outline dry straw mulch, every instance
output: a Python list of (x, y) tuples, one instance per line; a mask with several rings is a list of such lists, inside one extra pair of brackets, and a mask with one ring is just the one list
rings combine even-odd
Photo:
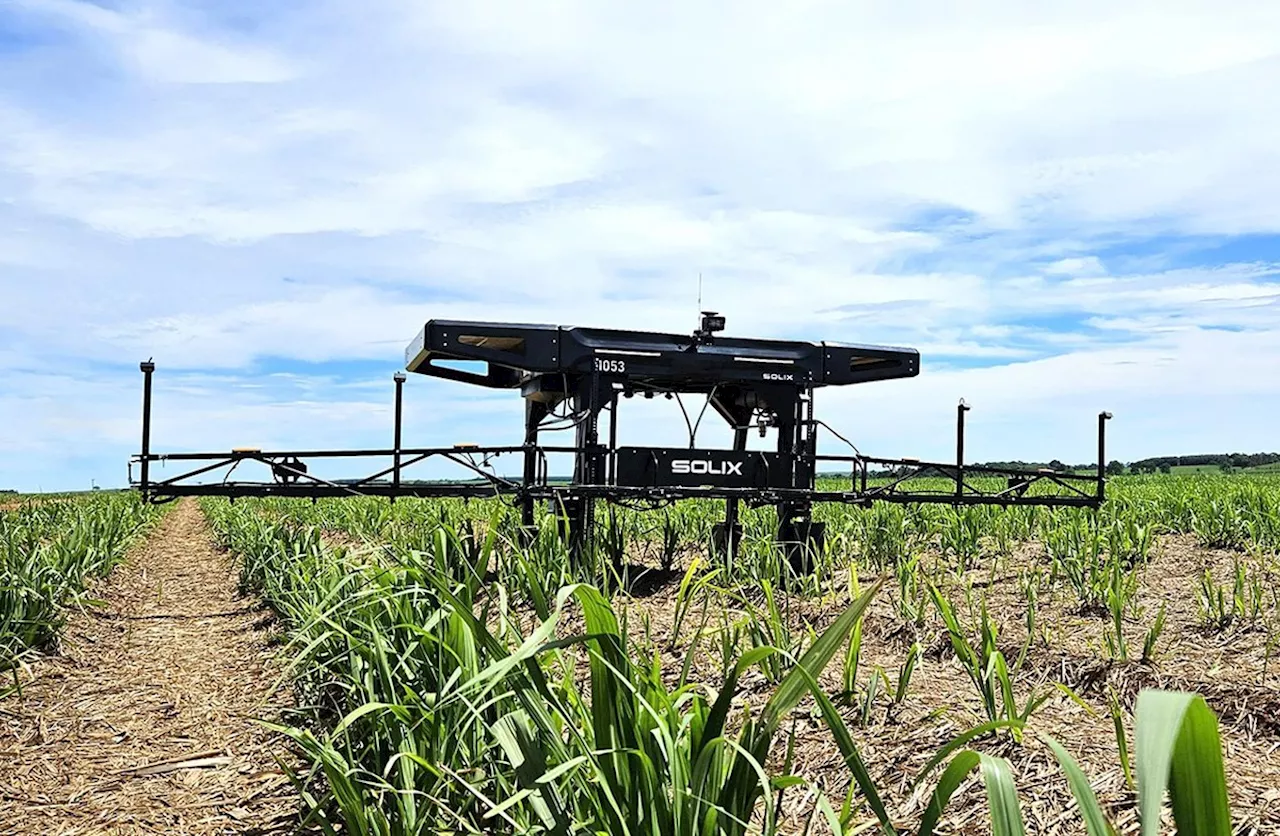
[(261, 834), (290, 832), (296, 819), (297, 795), (273, 756), (290, 757), (285, 742), (253, 721), (275, 719), (288, 704), (288, 688), (272, 689), (278, 675), (268, 645), (269, 615), (256, 601), (238, 596), (235, 571), (224, 554), (214, 548), (207, 523), (195, 502), (187, 500), (176, 506), (155, 531), (92, 595), (104, 604), (73, 615), (58, 654), (41, 658), (26, 672), (24, 689), (0, 702), (0, 834)]

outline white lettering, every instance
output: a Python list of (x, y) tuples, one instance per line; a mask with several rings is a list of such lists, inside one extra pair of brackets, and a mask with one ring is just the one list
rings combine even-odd
[(742, 476), (742, 462), (721, 462), (717, 463), (704, 460), (672, 460), (672, 472), (679, 474), (718, 475), (735, 475)]

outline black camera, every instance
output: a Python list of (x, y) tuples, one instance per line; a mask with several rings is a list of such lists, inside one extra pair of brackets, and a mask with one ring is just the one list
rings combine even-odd
[(700, 340), (706, 340), (711, 334), (725, 330), (726, 317), (715, 312), (703, 311), (701, 314), (701, 320), (699, 329), (695, 332), (695, 336)]

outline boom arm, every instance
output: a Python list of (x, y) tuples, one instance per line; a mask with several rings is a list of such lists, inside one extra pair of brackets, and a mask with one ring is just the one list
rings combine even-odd
[[(810, 517), (815, 502), (867, 506), (875, 502), (1098, 507), (1105, 499), (1105, 412), (1099, 414), (1097, 471), (1089, 474), (969, 465), (964, 462), (965, 403), (958, 405), (955, 462), (817, 454), (818, 431), (825, 425), (813, 417), (815, 389), (912, 376), (919, 373), (919, 353), (906, 348), (713, 337), (716, 315), (708, 313), (694, 336), (584, 328), (430, 320), (405, 351), (407, 371), (493, 388), (518, 389), (527, 402), (524, 443), (506, 446), (401, 447), (402, 373), (395, 375), (394, 443), (390, 449), (279, 451), (236, 449), (229, 452), (152, 454), (151, 449), (151, 392), (154, 363), (143, 363), (144, 385), (142, 453), (129, 461), (130, 484), (152, 503), (199, 495), (317, 497), (358, 496), (476, 497), (505, 495), (521, 505), (524, 525), (532, 527), (534, 503), (552, 501), (569, 516), (572, 540), (579, 548), (590, 535), (593, 501), (666, 503), (693, 498), (726, 500), (726, 522), (716, 532), (720, 541), (736, 543), (737, 503), (778, 508), (779, 537), (795, 559), (798, 547), (822, 538), (822, 527)], [(677, 448), (620, 446), (617, 441), (618, 403), (636, 394), (703, 392), (734, 431), (733, 449)], [(310, 461), (380, 459), (367, 475), (352, 479), (327, 479), (311, 471)], [(562, 405), (578, 427), (574, 444), (557, 446), (540, 444), (539, 433)], [(407, 480), (405, 471), (432, 461), (449, 461), (467, 477), (446, 481)], [(752, 427), (777, 431), (775, 451), (746, 451), (746, 432)], [(568, 483), (552, 480), (546, 461), (553, 454), (571, 454), (576, 464)], [(491, 463), (504, 456), (522, 459), (521, 476), (498, 476)], [(265, 466), (270, 478), (232, 481), (231, 474), (243, 464)], [(153, 465), (173, 462), (190, 468), (165, 479), (152, 479)], [(459, 361), (484, 363), (483, 373), (439, 364)], [(194, 481), (225, 469), (221, 482)], [(608, 437), (601, 441), (601, 416), (609, 416)], [(818, 482), (819, 467), (838, 473)], [(141, 480), (133, 479), (133, 463), (140, 464)]]

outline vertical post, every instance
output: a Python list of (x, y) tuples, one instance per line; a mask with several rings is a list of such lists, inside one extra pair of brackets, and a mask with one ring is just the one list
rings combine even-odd
[(802, 430), (805, 470), (805, 480), (803, 486), (813, 490), (816, 486), (817, 462), (817, 425), (814, 419), (814, 387), (808, 387), (802, 395)]
[[(805, 420), (804, 405), (801, 399), (801, 390), (797, 388), (788, 397), (788, 413), (785, 418), (779, 410), (777, 451), (788, 466), (788, 488), (812, 487), (812, 474), (807, 468), (807, 440), (803, 434)], [(809, 547), (814, 544), (813, 536), (818, 526), (811, 521), (811, 504), (806, 500), (781, 501), (776, 507), (779, 525), (777, 539), (796, 574), (805, 574), (811, 570), (812, 562), (809, 558)]]
[(402, 419), (402, 390), (406, 377), (405, 373), (399, 371), (394, 374), (393, 379), (395, 384), (394, 417), (393, 462), (394, 466), (392, 482), (393, 488), (392, 503), (399, 491), (401, 480)]
[(586, 446), (591, 452), (589, 459), (588, 477), (590, 484), (601, 484), (603, 459), (599, 449), (599, 414), (603, 406), (600, 395), (600, 376), (599, 371), (592, 371), (588, 393), (589, 416), (587, 420), (590, 425)]
[(144, 376), (143, 411), (141, 447), (141, 487), (143, 498), (149, 498), (150, 489), (149, 480), (151, 410), (152, 376), (155, 369), (154, 361), (150, 360), (140, 363), (140, 369)]
[(964, 447), (965, 413), (970, 409), (961, 398), (957, 408), (957, 442), (956, 465), (956, 497), (963, 496), (964, 476), (963, 462), (964, 458)]
[[(740, 537), (739, 508), (739, 500), (733, 497), (725, 499), (725, 515), (723, 525), (723, 537), (720, 546), (722, 550), (726, 568), (731, 567), (736, 558)], [(748, 429), (744, 426), (735, 426), (732, 449), (736, 452), (745, 452)]]
[(1101, 412), (1098, 417), (1098, 456), (1097, 469), (1098, 498), (1099, 502), (1105, 501), (1105, 476), (1106, 460), (1105, 433), (1106, 421), (1112, 417), (1110, 412)]
[(521, 514), (521, 530), (522, 544), (526, 546), (533, 542), (535, 531), (535, 502), (529, 491), (537, 484), (544, 480), (537, 454), (538, 428), (548, 410), (544, 403), (528, 398), (525, 402), (525, 427), (523, 456), (522, 491), (520, 496)]
[[(599, 412), (601, 407), (599, 395), (600, 376), (597, 370), (590, 375), (575, 382), (574, 411), (581, 412), (585, 406), (586, 415), (577, 426), (575, 450), (576, 459), (574, 483), (580, 485), (600, 485)], [(570, 546), (571, 559), (579, 566), (585, 565), (588, 554), (593, 545), (594, 521), (594, 497), (590, 495), (580, 495), (573, 505), (573, 512), (570, 516)]]
[(609, 401), (610, 419), (608, 461), (606, 479), (607, 484), (616, 484), (616, 478), (618, 414), (619, 397), (617, 392), (613, 391)]

